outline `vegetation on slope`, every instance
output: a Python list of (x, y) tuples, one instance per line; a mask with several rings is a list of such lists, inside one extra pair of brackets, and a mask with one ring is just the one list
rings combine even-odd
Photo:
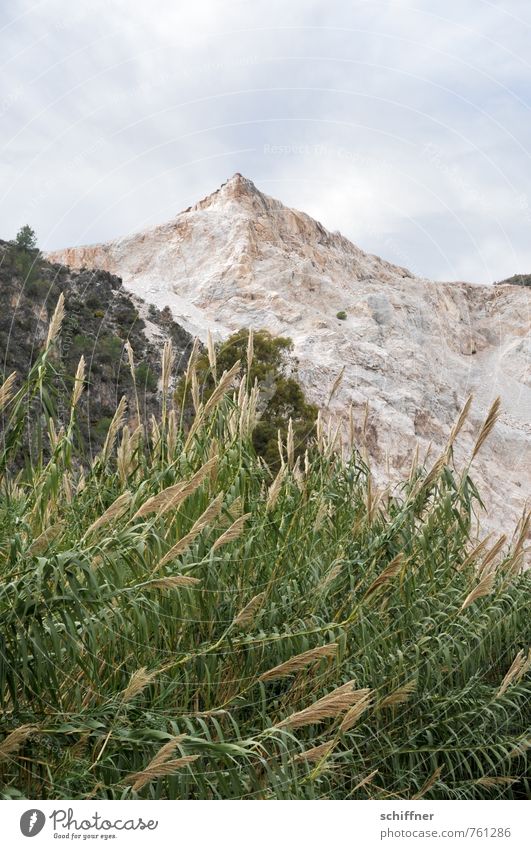
[[(83, 444), (89, 453), (96, 453), (101, 447), (119, 398), (125, 393), (132, 408), (138, 403), (142, 419), (146, 422), (152, 413), (159, 413), (158, 384), (160, 376), (160, 350), (146, 337), (144, 320), (140, 317), (137, 304), (123, 288), (121, 279), (103, 271), (76, 271), (45, 261), (36, 249), (33, 231), (28, 227), (20, 231), (15, 242), (0, 242), (0, 289), (2, 301), (7, 307), (0, 315), (0, 380), (15, 370), (20, 379), (35, 362), (46, 337), (48, 323), (60, 294), (64, 294), (66, 311), (62, 335), (52, 353), (54, 372), (48, 387), (48, 414), (53, 415), (57, 426), (65, 425), (68, 411), (61, 402), (72, 386), (72, 378), (81, 354), (85, 359), (90, 392), (81, 399), (76, 420), (79, 437), (77, 451)], [(177, 352), (176, 371), (181, 372), (185, 367), (192, 341), (191, 336), (168, 317), (152, 308), (150, 318), (163, 335), (171, 338)], [(38, 450), (31, 427), (27, 427), (24, 445), (36, 456)], [(129, 369), (126, 348), (129, 344), (133, 349), (136, 363), (134, 375)]]
[[(125, 404), (120, 402), (99, 455), (85, 468), (75, 455), (75, 415), (85, 383), (82, 363), (74, 381), (67, 427), (60, 433), (47, 418), (48, 461), (42, 452), (21, 475), (8, 472), (30, 400), (44, 405), (62, 315), (55, 313), (45, 347), (17, 393), (10, 377), (0, 391), (6, 419), (0, 501), (0, 694), (3, 719), (0, 743), (0, 777), (2, 798), (522, 798), (529, 792), (525, 757), (529, 742), (529, 573), (521, 570), (528, 523), (523, 520), (511, 544), (470, 541), (470, 517), (478, 498), (467, 469), (454, 470), (451, 450), (464, 416), (454, 429), (444, 455), (427, 471), (416, 468), (395, 494), (376, 492), (368, 469), (353, 446), (350, 460), (342, 459), (337, 441), (318, 420), (316, 439), (298, 461), (291, 427), (281, 447), (282, 465), (274, 479), (252, 446), (259, 394), (244, 378), (238, 385), (239, 365), (216, 377), (216, 387), (187, 428), (180, 427), (181, 412), (170, 404), (171, 349), (163, 351), (163, 412), (150, 428), (124, 426)], [(476, 449), (480, 450), (496, 420), (495, 408), (479, 434)], [(187, 382), (193, 384), (198, 349), (188, 363)]]
[(308, 440), (315, 436), (315, 426), (318, 410), (316, 406), (307, 402), (301, 386), (289, 372), (287, 356), (293, 349), (293, 341), (286, 337), (274, 336), (265, 330), (253, 332), (243, 328), (215, 346), (209, 337), (208, 350), (199, 355), (194, 374), (194, 386), (187, 383), (184, 377), (180, 380), (176, 394), (176, 403), (185, 406), (186, 418), (192, 416), (199, 403), (206, 403), (216, 389), (216, 375), (229, 370), (238, 362), (246, 363), (246, 380), (249, 387), (257, 384), (259, 391), (257, 407), (260, 414), (252, 429), (252, 440), (256, 453), (265, 460), (269, 467), (277, 471), (280, 466), (278, 446), (279, 434), (281, 439), (286, 441), (289, 420), (292, 426), (295, 457), (304, 452)]
[(500, 284), (509, 284), (522, 286), (527, 287), (531, 287), (531, 274), (516, 274), (511, 277), (503, 280)]

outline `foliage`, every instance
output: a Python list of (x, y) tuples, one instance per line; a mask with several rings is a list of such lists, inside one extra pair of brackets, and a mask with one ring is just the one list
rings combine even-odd
[[(284, 464), (274, 483), (255, 454), (251, 438), (258, 399), (252, 389), (234, 390), (226, 380), (186, 430), (179, 426), (182, 411), (165, 407), (149, 433), (128, 421), (123, 403), (110, 424), (104, 447), (88, 467), (77, 457), (74, 435), (79, 398), (73, 395), (64, 432), (53, 426), (48, 399), (56, 342), (40, 353), (17, 393), (9, 381), (0, 390), (5, 419), (1, 456), (0, 525), (0, 699), (4, 717), (0, 743), (0, 785), (3, 798), (222, 798), (299, 799), (524, 798), (529, 790), (527, 774), (530, 621), (528, 607), (531, 573), (521, 570), (525, 523), (509, 549), (476, 546), (470, 535), (471, 519), (478, 498), (467, 467), (455, 470), (451, 446), (428, 473), (418, 468), (393, 494), (377, 495), (369, 470), (353, 446), (348, 460), (326, 439), (321, 424), (302, 464), (283, 444)], [(17, 477), (9, 469), (29, 404), (41, 405), (34, 425), (54, 448), (48, 460), (42, 453)]]
[(347, 315), (346, 311), (342, 310), (336, 314), (336, 318), (340, 320), (345, 320), (347, 319)]
[[(314, 434), (318, 408), (306, 401), (304, 392), (294, 377), (287, 374), (286, 355), (294, 347), (290, 338), (276, 337), (264, 329), (252, 334), (253, 359), (247, 377), (248, 387), (256, 383), (261, 392), (260, 416), (255, 426), (252, 437), (255, 450), (275, 472), (279, 468), (278, 439), (279, 430), (282, 438), (286, 442), (289, 419), (292, 421), (295, 456), (303, 454), (308, 441)], [(216, 369), (219, 375), (231, 369), (237, 362), (246, 363), (249, 345), (249, 330), (242, 329), (215, 346)], [(206, 351), (198, 358), (197, 373), (201, 401), (206, 402), (216, 386), (210, 363), (209, 355)], [(192, 386), (182, 378), (177, 390), (177, 402), (185, 401), (190, 415), (192, 404)]]
[(511, 277), (500, 282), (503, 284), (509, 284), (522, 286), (529, 287), (531, 286), (531, 274), (516, 274)]
[[(11, 306), (0, 315), (0, 348), (3, 352), (2, 370), (6, 375), (15, 370), (21, 376), (32, 366), (46, 335), (47, 324), (60, 294), (64, 294), (66, 313), (61, 340), (53, 355), (54, 373), (52, 382), (56, 389), (71, 388), (73, 375), (81, 354), (85, 357), (87, 369), (87, 391), (82, 398), (77, 418), (78, 448), (83, 444), (87, 452), (95, 453), (101, 447), (105, 432), (102, 422), (112, 416), (117, 398), (125, 393), (132, 408), (139, 406), (144, 419), (160, 411), (158, 384), (160, 361), (159, 347), (144, 334), (144, 323), (132, 298), (123, 288), (120, 279), (102, 271), (76, 271), (47, 262), (38, 252), (28, 252), (11, 243), (0, 242), (0, 286), (5, 303)], [(175, 366), (182, 371), (186, 365), (187, 353), (192, 341), (190, 336), (171, 320), (162, 322), (161, 314), (155, 307), (150, 320), (172, 338), (180, 354)], [(19, 466), (24, 464), (28, 448), (32, 443), (32, 416), (28, 414), (26, 426), (26, 440), (20, 445)], [(127, 343), (132, 347), (136, 372), (131, 371), (126, 350)], [(63, 408), (59, 405), (57, 426), (66, 425)]]
[(20, 228), (15, 239), (15, 243), (18, 248), (22, 250), (29, 251), (35, 250), (37, 246), (37, 238), (34, 230), (29, 225), (25, 225)]

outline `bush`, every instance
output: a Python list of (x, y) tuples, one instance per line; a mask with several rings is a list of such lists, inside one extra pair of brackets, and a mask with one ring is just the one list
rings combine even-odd
[(36, 249), (37, 245), (37, 238), (34, 230), (28, 225), (23, 225), (18, 232), (15, 239), (15, 243), (18, 248), (25, 251), (31, 251)]
[(147, 363), (143, 362), (138, 365), (135, 371), (135, 377), (138, 387), (146, 391), (155, 392), (158, 387), (158, 380), (156, 375)]
[[(284, 443), (287, 438), (288, 422), (292, 420), (296, 457), (304, 453), (309, 439), (314, 435), (317, 407), (307, 402), (303, 390), (294, 378), (287, 375), (287, 354), (294, 348), (291, 339), (284, 337), (276, 337), (264, 330), (253, 333), (253, 356), (248, 378), (250, 386), (256, 381), (261, 389), (263, 402), (260, 408), (260, 417), (256, 425), (253, 436), (255, 450), (274, 471), (279, 467), (278, 436), (279, 430)], [(237, 361), (246, 363), (249, 337), (249, 331), (244, 328), (216, 346), (217, 375), (231, 369)], [(205, 352), (197, 361), (197, 374), (203, 402), (209, 399), (215, 384), (208, 356)], [(184, 400), (190, 417), (192, 411), (190, 388), (182, 378), (176, 393), (178, 404)]]
[(337, 319), (342, 320), (346, 320), (347, 318), (347, 314), (343, 309), (336, 314)]

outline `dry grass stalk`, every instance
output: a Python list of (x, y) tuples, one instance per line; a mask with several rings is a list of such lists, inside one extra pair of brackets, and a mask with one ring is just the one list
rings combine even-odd
[(266, 511), (269, 511), (273, 509), (278, 499), (287, 471), (287, 467), (285, 465), (281, 467), (269, 489), (266, 505)]
[(500, 413), (501, 402), (499, 397), (494, 401), (482, 426), (478, 435), (472, 454), (471, 460), (473, 460), (492, 431), (496, 423)]
[(518, 741), (517, 745), (513, 748), (509, 754), (509, 758), (521, 757), (526, 755), (528, 749), (531, 748), (531, 738), (525, 738)]
[(226, 393), (227, 390), (240, 370), (240, 361), (238, 360), (228, 371), (224, 371), (217, 386), (206, 403), (204, 409), (204, 416), (206, 417), (216, 406)]
[(168, 456), (171, 460), (175, 456), (179, 431), (177, 417), (175, 409), (171, 409), (168, 416), (167, 439)]
[(464, 611), (464, 610), (478, 599), (490, 594), (492, 591), (494, 586), (496, 575), (496, 573), (494, 569), (483, 576), (476, 586), (468, 595), (460, 608), (460, 612)]
[(506, 541), (506, 536), (502, 535), (496, 542), (484, 558), (478, 570), (479, 577), (485, 574), (489, 567), (495, 559), (503, 547)]
[(293, 422), (290, 416), (288, 423), (287, 438), (286, 446), (287, 458), (288, 467), (293, 469), (295, 452), (294, 441)]
[(452, 447), (468, 416), (472, 402), (474, 396), (470, 395), (467, 399), (458, 417), (451, 430), (447, 445), (447, 451)]
[(358, 720), (369, 707), (372, 701), (372, 695), (369, 689), (361, 699), (348, 710), (340, 725), (340, 731), (345, 732), (354, 726)]
[(70, 475), (66, 470), (62, 477), (62, 488), (65, 499), (69, 505), (72, 501), (73, 494)]
[(361, 788), (367, 784), (371, 783), (374, 777), (378, 774), (379, 770), (375, 769), (370, 773), (366, 776), (354, 787), (352, 792), (354, 792)]
[(330, 742), (324, 743), (302, 752), (296, 755), (293, 759), (293, 763), (310, 763), (317, 762), (328, 755), (334, 747), (334, 741)]
[(161, 431), (157, 420), (154, 415), (151, 415), (150, 420), (151, 433), (154, 452), (158, 453), (158, 449), (160, 449), (161, 441)]
[(103, 526), (109, 524), (112, 520), (120, 517), (126, 512), (132, 500), (132, 495), (130, 491), (126, 491), (116, 498), (114, 502), (105, 510), (103, 514), (94, 521), (89, 527), (85, 533), (85, 537), (92, 533)]
[(195, 336), (193, 343), (191, 352), (188, 360), (187, 367), (185, 373), (185, 381), (188, 385), (190, 383), (192, 374), (195, 370), (200, 351), (200, 344), (199, 339)]
[(0, 411), (8, 404), (13, 394), (16, 377), (16, 372), (12, 372), (3, 383), (0, 387)]
[(215, 381), (217, 379), (217, 360), (215, 348), (212, 335), (209, 329), (207, 332), (207, 351), (210, 368)]
[(498, 786), (508, 786), (518, 780), (518, 777), (506, 776), (493, 776), (491, 777), (483, 777), (476, 780), (475, 784), (488, 788), (494, 788)]
[(352, 452), (355, 442), (355, 431), (353, 410), (353, 406), (352, 401), (349, 406), (348, 420), (349, 426), (349, 446)]
[(325, 696), (304, 709), (292, 714), (280, 722), (277, 727), (285, 727), (293, 729), (303, 727), (307, 725), (320, 723), (329, 718), (334, 718), (347, 711), (369, 695), (370, 691), (366, 689), (354, 690), (355, 681), (350, 681), (335, 689)]
[(319, 501), (319, 505), (315, 516), (313, 528), (314, 532), (318, 532), (321, 528), (325, 522), (330, 516), (330, 506), (328, 502), (323, 498)]
[(442, 767), (437, 767), (431, 776), (427, 780), (418, 792), (411, 797), (411, 800), (421, 799), (434, 785), (439, 779), (442, 772)]
[(81, 467), (76, 488), (76, 494), (78, 494), (84, 490), (86, 485), (86, 482), (85, 475), (83, 467)]
[(324, 590), (328, 588), (329, 586), (341, 572), (343, 567), (343, 562), (338, 562), (330, 569), (324, 580), (321, 585), (321, 589)]
[(235, 520), (232, 524), (214, 543), (212, 551), (214, 551), (223, 546), (238, 539), (243, 531), (245, 523), (251, 516), (251, 513), (247, 513)]
[[(341, 384), (345, 371), (346, 366), (344, 364), (341, 369), (332, 386), (327, 402), (327, 407), (329, 406)], [(350, 409), (352, 413), (352, 404)]]
[(64, 520), (56, 520), (53, 525), (45, 529), (31, 544), (26, 551), (26, 555), (31, 556), (40, 554), (48, 548), (49, 544), (57, 538), (63, 531), (65, 524)]
[(24, 724), (8, 734), (0, 744), (0, 761), (10, 757), (16, 753), (20, 747), (25, 743), (28, 738), (38, 730), (38, 726), (31, 724)]
[(170, 589), (195, 586), (201, 583), (200, 579), (185, 575), (176, 575), (174, 576), (169, 576), (165, 578), (153, 580), (144, 585), (145, 589), (157, 588), (160, 589)]
[(237, 614), (232, 623), (232, 627), (244, 628), (251, 624), (254, 620), (256, 613), (262, 605), (265, 598), (265, 592), (261, 592), (252, 598), (248, 604)]
[(65, 312), (64, 307), (64, 295), (62, 292), (59, 296), (56, 307), (49, 325), (47, 337), (45, 345), (45, 351), (49, 348), (57, 337), (59, 335), (64, 317)]
[(176, 543), (157, 564), (157, 569), (165, 565), (186, 550), (201, 532), (209, 525), (212, 520), (218, 516), (223, 504), (224, 493), (222, 491), (205, 510), (193, 525), (189, 532)]
[[(183, 758), (176, 759), (172, 761), (172, 757), (178, 744), (184, 739), (185, 735), (178, 735), (162, 746), (152, 760), (144, 770), (126, 777), (125, 783), (133, 784), (133, 790), (137, 791), (152, 779), (159, 776), (154, 774), (159, 768), (172, 762), (173, 764), (173, 769), (177, 768), (176, 763), (184, 767)], [(186, 763), (190, 763), (200, 756), (196, 755), (194, 756), (186, 756)], [(168, 774), (167, 772), (162, 774)]]
[(76, 407), (82, 394), (84, 386), (85, 374), (85, 360), (83, 354), (80, 358), (77, 368), (74, 381), (74, 388), (72, 398), (72, 408)]
[(331, 456), (335, 452), (341, 455), (342, 453), (342, 421), (340, 420), (337, 424), (333, 433), (332, 432), (332, 421), (329, 422), (329, 432), (327, 449), (326, 450), (327, 456)]
[(527, 656), (525, 655), (523, 650), (520, 650), (515, 657), (511, 666), (505, 676), (499, 689), (496, 694), (496, 698), (502, 696), (511, 684), (520, 680), (526, 673), (531, 666), (531, 650), (528, 651)]
[[(243, 509), (243, 501), (241, 496), (237, 496), (228, 508), (228, 513), (233, 520), (241, 517)], [(249, 513), (245, 515), (250, 515)]]
[(377, 577), (371, 584), (365, 594), (365, 598), (367, 598), (371, 595), (378, 589), (399, 574), (404, 562), (402, 554), (399, 554), (393, 558), (387, 566)]
[(141, 424), (131, 433), (128, 425), (124, 425), (121, 442), (117, 450), (117, 464), (118, 472), (121, 482), (124, 484), (133, 470), (133, 463), (135, 452), (137, 451), (143, 431)]
[(284, 663), (280, 664), (265, 672), (258, 678), (259, 682), (288, 677), (305, 668), (325, 658), (330, 658), (336, 655), (338, 647), (338, 643), (331, 643), (326, 645), (317, 647), (294, 656)]
[(47, 423), (48, 435), (50, 446), (51, 451), (54, 452), (59, 442), (60, 434), (57, 433), (54, 420), (50, 416)]
[(200, 398), (199, 382), (196, 371), (193, 371), (191, 377), (191, 395), (194, 411), (196, 415), (199, 413), (201, 405)]
[(437, 459), (430, 470), (425, 477), (420, 483), (418, 493), (427, 492), (439, 478), (447, 462), (446, 452)]
[(285, 462), (283, 451), (283, 444), (281, 431), (282, 430), (278, 429), (277, 434), (277, 448), (281, 465), (284, 468)]
[(127, 702), (139, 694), (154, 680), (158, 673), (156, 670), (149, 672), (147, 671), (146, 667), (142, 667), (133, 673), (127, 686), (122, 693), (122, 702)]
[(305, 488), (305, 484), (304, 475), (301, 469), (301, 459), (300, 454), (296, 460), (292, 470), (293, 478), (300, 492), (304, 492)]
[(248, 334), (248, 339), (246, 357), (247, 370), (247, 374), (250, 375), (250, 373), (254, 355), (254, 332), (252, 328), (250, 328)]
[(476, 561), (479, 556), (483, 551), (491, 538), (492, 534), (489, 534), (477, 545), (470, 551), (463, 562), (459, 567), (461, 571), (467, 568), (471, 564)]
[(127, 408), (127, 401), (125, 396), (122, 396), (115, 412), (108, 430), (107, 434), (101, 454), (104, 461), (108, 459), (114, 447), (118, 433), (123, 426)]
[(162, 390), (163, 399), (165, 398), (169, 390), (170, 382), (174, 364), (174, 354), (172, 342), (169, 338), (165, 343), (163, 348), (161, 368)]
[(143, 788), (146, 784), (155, 779), (173, 774), (176, 770), (184, 767), (196, 761), (201, 756), (196, 754), (181, 757), (177, 759), (169, 760), (154, 767), (149, 766), (144, 770), (127, 777), (124, 782), (132, 785), (132, 790), (136, 792)]
[(373, 484), (373, 480), (371, 472), (369, 470), (367, 477), (366, 507), (367, 517), (367, 521), (370, 526), (373, 523), (380, 498), (380, 495), (377, 488)]
[(317, 447), (320, 452), (324, 453), (325, 446), (324, 433), (324, 426), (321, 409), (319, 409), (316, 421), (316, 437)]
[(124, 346), (125, 351), (127, 356), (131, 376), (134, 383), (136, 380), (135, 368), (134, 357), (134, 353), (131, 345), (129, 340), (127, 340)]
[(411, 694), (415, 692), (417, 685), (417, 679), (415, 678), (395, 690), (379, 702), (378, 707), (381, 708), (393, 707), (397, 705), (402, 704), (408, 701)]
[(140, 518), (153, 513), (161, 515), (170, 509), (175, 509), (198, 488), (213, 468), (217, 465), (218, 457), (216, 456), (209, 459), (188, 481), (184, 481), (166, 488), (156, 495), (148, 498), (135, 514), (132, 519)]
[(524, 512), (519, 524), (518, 534), (509, 558), (504, 566), (504, 570), (511, 574), (517, 572), (523, 563), (525, 557), (524, 546), (529, 534), (531, 519), (531, 512)]

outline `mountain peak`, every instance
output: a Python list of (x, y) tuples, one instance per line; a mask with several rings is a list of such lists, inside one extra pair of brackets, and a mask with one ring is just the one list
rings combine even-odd
[(265, 196), (260, 192), (252, 181), (237, 171), (233, 176), (228, 179), (216, 190), (186, 210), (186, 212), (201, 210), (216, 204), (220, 201), (223, 202), (231, 200), (249, 201), (255, 199), (263, 199)]

